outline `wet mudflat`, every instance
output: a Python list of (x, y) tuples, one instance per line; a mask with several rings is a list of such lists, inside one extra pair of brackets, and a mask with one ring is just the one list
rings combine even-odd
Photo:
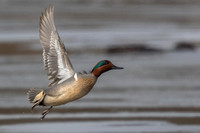
[[(37, 86), (43, 89), (48, 82), (38, 55), (31, 55), (31, 60), (33, 60), (34, 64), (29, 60), (30, 56), (28, 57), (23, 55), (13, 56), (5, 56), (6, 59), (13, 60), (14, 57), (16, 62), (4, 63), (4, 72), (2, 69), (0, 72), (3, 76), (1, 82), (6, 86), (0, 90), (0, 126), (1, 131), (6, 132), (35, 132), (66, 132), (66, 130), (70, 132), (130, 132), (144, 132), (151, 133), (156, 132), (163, 133), (182, 132), (186, 133), (191, 132), (197, 132), (200, 130), (199, 126), (200, 122), (200, 108), (199, 99), (200, 91), (198, 87), (199, 81), (198, 82), (200, 72), (199, 67), (198, 56), (200, 56), (200, 50), (189, 52), (172, 52), (163, 54), (145, 55), (133, 55), (121, 54), (120, 56), (112, 55), (102, 55), (102, 54), (90, 56), (84, 55), (86, 63), (81, 61), (79, 56), (72, 54), (71, 59), (76, 69), (81, 70), (82, 65), (87, 71), (91, 65), (95, 63), (96, 58), (109, 58), (116, 62), (119, 58), (126, 69), (122, 71), (112, 71), (102, 76), (92, 91), (85, 97), (79, 100), (60, 107), (55, 107), (47, 116), (45, 120), (40, 121), (41, 113), (45, 108), (39, 107), (31, 112), (31, 105), (27, 102), (26, 93), (29, 88)], [(6, 82), (10, 80), (14, 83)], [(15, 85), (20, 86), (16, 88)]]
[[(159, 2), (147, 3), (144, 1), (140, 2), (122, 1), (119, 0), (115, 2), (109, 1), (86, 1), (89, 3), (74, 1), (51, 2), (55, 5), (56, 26), (57, 25), (62, 39), (70, 53), (69, 55), (76, 72), (85, 70), (90, 71), (97, 61), (104, 59), (112, 60), (114, 64), (126, 68), (119, 71), (111, 71), (102, 75), (93, 89), (88, 95), (77, 101), (55, 108), (47, 115), (45, 120), (40, 121), (41, 113), (46, 108), (38, 107), (32, 111), (31, 106), (27, 99), (26, 94), (29, 88), (46, 88), (49, 82), (43, 67), (42, 58), (42, 50), (39, 43), (38, 30), (39, 17), (44, 8), (49, 5), (49, 1), (36, 1), (32, 3), (26, 2), (22, 0), (13, 3), (9, 0), (5, 2), (0, 3), (1, 8), (0, 16), (2, 20), (0, 24), (0, 133), (64, 133), (68, 132), (77, 133), (199, 133), (200, 131), (200, 67), (200, 58), (199, 39), (200, 31), (199, 14), (200, 10), (198, 0), (191, 3), (186, 1), (182, 2), (178, 0), (171, 3)], [(196, 49), (174, 50), (176, 43), (184, 41), (189, 42), (196, 45)], [(140, 49), (143, 48), (143, 51), (133, 51)], [(123, 52), (119, 50), (123, 47)]]

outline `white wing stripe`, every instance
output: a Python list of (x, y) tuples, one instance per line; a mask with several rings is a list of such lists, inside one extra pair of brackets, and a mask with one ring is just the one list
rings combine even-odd
[(75, 80), (77, 81), (78, 80), (77, 73), (75, 73), (74, 76)]

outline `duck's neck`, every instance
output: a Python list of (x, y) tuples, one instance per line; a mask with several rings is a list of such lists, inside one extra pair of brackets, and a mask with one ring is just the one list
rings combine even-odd
[(93, 75), (98, 78), (102, 73), (103, 73), (101, 69), (98, 68), (93, 71), (92, 72)]

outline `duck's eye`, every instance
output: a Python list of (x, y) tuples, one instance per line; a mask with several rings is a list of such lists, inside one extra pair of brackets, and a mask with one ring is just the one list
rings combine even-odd
[(103, 65), (105, 65), (109, 64), (109, 61), (104, 61)]

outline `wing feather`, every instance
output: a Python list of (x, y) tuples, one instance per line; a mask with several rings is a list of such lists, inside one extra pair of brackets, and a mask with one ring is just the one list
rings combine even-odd
[(63, 81), (63, 79), (67, 79), (74, 75), (74, 70), (72, 65), (67, 55), (67, 52), (64, 45), (61, 40), (55, 26), (54, 21), (54, 7), (50, 5), (49, 9), (46, 9), (44, 14), (43, 12), (40, 18), (40, 27), (39, 31), (40, 35), (40, 43), (42, 44), (43, 50), (43, 59), (45, 70), (49, 71), (48, 72), (48, 79), (53, 81), (48, 85), (51, 86), (59, 83), (59, 81)]

